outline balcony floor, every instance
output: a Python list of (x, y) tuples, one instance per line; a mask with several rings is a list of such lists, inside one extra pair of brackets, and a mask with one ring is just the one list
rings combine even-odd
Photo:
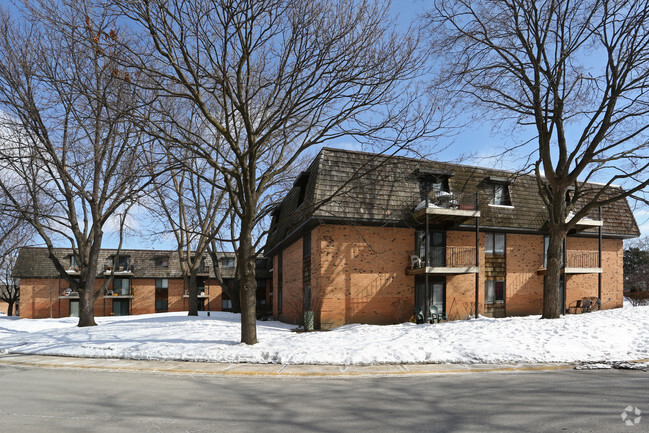
[(472, 274), (479, 273), (479, 267), (475, 266), (467, 266), (463, 267), (426, 267), (411, 269), (413, 268), (409, 268), (405, 271), (407, 275), (422, 275), (426, 274), (433, 275), (447, 275), (468, 274)]

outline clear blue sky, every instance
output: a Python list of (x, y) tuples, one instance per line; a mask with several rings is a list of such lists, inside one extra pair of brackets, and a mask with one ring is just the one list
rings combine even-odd
[[(470, 164), (488, 166), (514, 170), (519, 169), (521, 165), (520, 161), (513, 158), (509, 158), (497, 160), (494, 157), (507, 147), (527, 137), (516, 137), (512, 131), (502, 130), (495, 131), (491, 129), (495, 126), (486, 122), (474, 122), (463, 128), (453, 136), (442, 140), (443, 144), (451, 144), (446, 149), (434, 154), (435, 159), (447, 161), (458, 161)], [(420, 0), (395, 0), (392, 5), (392, 9), (400, 25), (405, 28), (419, 14), (423, 13), (428, 3)], [(130, 236), (126, 238), (125, 247), (134, 248), (174, 248), (173, 241), (166, 242), (141, 239), (136, 236)], [(649, 234), (649, 211), (641, 209), (635, 212), (636, 218), (643, 234)], [(107, 247), (116, 245), (117, 237), (113, 235), (107, 234), (105, 243)], [(136, 227), (146, 224), (135, 217), (134, 222)], [(473, 156), (467, 159), (466, 155)]]

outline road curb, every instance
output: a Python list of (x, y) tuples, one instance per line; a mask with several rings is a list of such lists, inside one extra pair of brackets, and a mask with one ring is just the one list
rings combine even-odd
[[(400, 364), (357, 366), (319, 365), (267, 364), (239, 364), (174, 361), (133, 360), (97, 358), (81, 358), (54, 356), (10, 354), (0, 355), (0, 366), (101, 370), (105, 371), (142, 372), (170, 374), (243, 376), (300, 377), (353, 377), (380, 376), (384, 377), (447, 374), (506, 373), (571, 370), (581, 364), (573, 363), (524, 364)], [(649, 362), (648, 359), (627, 362)]]

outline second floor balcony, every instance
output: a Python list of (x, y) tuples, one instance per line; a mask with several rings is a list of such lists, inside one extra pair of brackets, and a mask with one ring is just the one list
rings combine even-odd
[(416, 252), (411, 252), (410, 259), (411, 264), (407, 271), (409, 275), (433, 274), (442, 275), (464, 274), (471, 273), (479, 273), (479, 268), (476, 262), (476, 247), (452, 246), (444, 247), (431, 247), (429, 250), (429, 257), (417, 255)]
[(427, 214), (429, 218), (429, 221), (434, 223), (441, 222), (461, 223), (469, 219), (480, 217), (480, 212), (478, 208), (478, 202), (476, 197), (476, 193), (468, 193), (460, 194), (444, 191), (432, 193), (428, 200), (427, 204), (425, 199), (414, 208), (414, 216), (417, 222), (423, 223)]
[(567, 274), (594, 273), (601, 273), (602, 269), (599, 265), (599, 251), (568, 250), (566, 253), (564, 272)]

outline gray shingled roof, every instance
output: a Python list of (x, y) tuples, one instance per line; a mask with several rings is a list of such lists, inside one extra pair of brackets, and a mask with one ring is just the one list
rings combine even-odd
[[(151, 250), (122, 250), (120, 255), (129, 257), (133, 275), (137, 278), (178, 278), (182, 277), (177, 251)], [(13, 272), (14, 277), (23, 278), (57, 277), (58, 273), (49, 257), (47, 248), (23, 247), (20, 251)], [(100, 252), (98, 271), (100, 275), (104, 272), (105, 266), (114, 264), (112, 257), (117, 250), (105, 249)], [(72, 250), (68, 248), (56, 248), (56, 255), (64, 264), (68, 260)], [(214, 278), (211, 259), (206, 255), (205, 262), (210, 277)], [(234, 269), (224, 268), (223, 273), (223, 278), (234, 278)], [(157, 259), (164, 257), (169, 257), (168, 268), (156, 264)], [(219, 253), (219, 257), (234, 257), (234, 253)]]
[[(475, 203), (475, 192), (480, 191), (479, 209), (481, 213), (480, 224), (483, 230), (495, 229), (517, 231), (543, 232), (547, 219), (547, 213), (539, 195), (535, 177), (502, 170), (402, 157), (389, 158), (374, 154), (326, 148), (318, 154), (306, 172), (309, 176), (306, 185), (305, 202), (298, 208), (299, 186), (295, 186), (286, 196), (276, 210), (266, 245), (266, 254), (274, 255), (274, 249), (306, 227), (323, 222), (351, 222), (357, 224), (382, 224), (400, 226), (414, 226), (412, 215), (414, 207), (421, 201), (417, 171), (449, 175), (449, 189), (465, 204)], [(640, 234), (637, 224), (627, 202), (622, 201), (603, 207), (603, 233), (609, 237), (634, 237)], [(490, 177), (508, 181), (512, 207), (489, 206), (485, 187)], [(589, 216), (598, 219), (596, 210)], [(585, 232), (596, 233), (597, 229), (590, 229)]]

